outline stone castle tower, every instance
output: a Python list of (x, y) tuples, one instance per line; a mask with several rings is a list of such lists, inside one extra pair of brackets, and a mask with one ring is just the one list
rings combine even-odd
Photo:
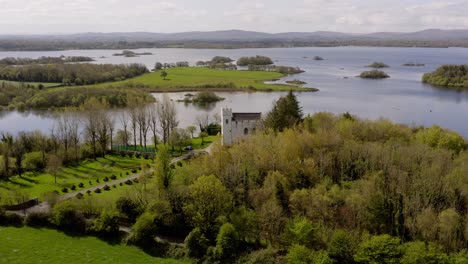
[(222, 144), (227, 146), (231, 145), (243, 137), (250, 134), (255, 132), (259, 128), (261, 124), (261, 113), (233, 113), (231, 108), (223, 108), (221, 112), (222, 122), (222, 135), (223, 137)]

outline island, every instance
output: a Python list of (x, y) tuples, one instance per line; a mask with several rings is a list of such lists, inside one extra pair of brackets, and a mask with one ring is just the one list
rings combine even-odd
[(225, 100), (225, 98), (218, 96), (216, 93), (208, 91), (210, 92), (199, 92), (198, 94), (194, 95), (189, 93), (185, 95), (184, 99), (180, 100), (177, 100), (177, 102), (192, 103), (200, 105), (215, 103), (221, 101)]
[(319, 56), (314, 56), (314, 58), (312, 59), (319, 61), (324, 60), (324, 58)]
[(442, 65), (433, 72), (424, 74), (422, 78), (422, 82), (426, 83), (439, 86), (459, 88), (468, 89), (468, 65)]
[(418, 63), (413, 63), (409, 62), (411, 63), (406, 63), (401, 66), (412, 67), (424, 67), (425, 65), (426, 64)]
[(386, 73), (382, 71), (376, 70), (370, 70), (372, 71), (368, 71), (362, 72), (359, 76), (360, 78), (369, 79), (383, 79), (391, 77)]
[(125, 51), (122, 51), (122, 53), (117, 53), (113, 54), (113, 56), (117, 56), (132, 57), (136, 57), (146, 55), (153, 55), (153, 54), (148, 52), (138, 53), (131, 51), (127, 50), (123, 50)]
[(376, 68), (385, 68), (389, 67), (388, 65), (382, 62), (375, 62), (370, 65), (369, 65), (365, 67)]
[(258, 55), (254, 57), (242, 57), (237, 60), (237, 65), (239, 66), (258, 65), (269, 65), (273, 64), (273, 62), (271, 58), (264, 56), (260, 56)]

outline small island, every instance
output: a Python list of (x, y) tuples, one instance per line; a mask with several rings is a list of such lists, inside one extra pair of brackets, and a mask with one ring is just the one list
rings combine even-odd
[(324, 60), (324, 58), (319, 56), (314, 56), (314, 58), (312, 59), (319, 61)]
[(254, 57), (242, 57), (237, 60), (237, 65), (240, 66), (259, 65), (272, 65), (273, 63), (272, 59), (268, 57), (264, 56), (260, 56), (258, 55)]
[(198, 94), (194, 95), (190, 93), (186, 94), (185, 93), (185, 98), (182, 100), (177, 100), (177, 102), (191, 103), (198, 104), (208, 104), (217, 102), (225, 100), (226, 99), (217, 95), (213, 92), (199, 92)]
[(125, 51), (122, 51), (122, 53), (117, 53), (113, 54), (113, 56), (117, 56), (130, 57), (136, 57), (144, 55), (153, 55), (153, 54), (148, 52), (138, 53), (131, 51), (127, 50), (123, 50)]
[(416, 63), (406, 63), (401, 66), (412, 67), (424, 67), (425, 65), (426, 64)]
[(307, 84), (306, 82), (295, 79), (295, 80), (286, 81), (287, 84), (299, 85), (299, 86)]
[(369, 65), (365, 67), (374, 68), (385, 68), (389, 67), (388, 65), (382, 62), (375, 62), (370, 65)]
[(426, 83), (439, 86), (460, 88), (468, 89), (468, 65), (442, 65), (433, 72), (424, 74), (422, 78), (422, 82)]
[(362, 72), (359, 76), (360, 78), (369, 79), (383, 79), (391, 77), (386, 73), (382, 71), (376, 70), (370, 70), (372, 71), (368, 71)]

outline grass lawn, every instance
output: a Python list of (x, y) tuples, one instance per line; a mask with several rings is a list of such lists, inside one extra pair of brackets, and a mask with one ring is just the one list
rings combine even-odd
[(114, 264), (123, 263), (165, 263), (169, 264), (186, 263), (191, 262), (169, 259), (156, 258), (146, 254), (141, 250), (135, 247), (120, 245), (112, 245), (93, 237), (71, 237), (54, 230), (26, 228), (0, 227), (0, 236), (2, 240), (0, 244), (0, 263), (19, 263), (23, 264), (36, 263), (58, 264), (67, 263), (110, 263)]
[[(192, 139), (192, 143), (190, 144), (193, 148), (194, 149), (202, 149), (206, 148), (217, 139), (218, 139), (218, 136), (209, 136), (203, 139), (204, 143), (202, 146), (202, 139), (200, 138), (194, 138)], [(148, 144), (146, 148), (142, 147), (144, 146), (137, 145), (136, 148), (137, 151), (145, 152), (149, 152), (150, 153), (154, 152), (154, 146), (149, 144)], [(118, 150), (131, 151), (135, 151), (135, 147), (133, 145), (130, 145), (126, 146), (114, 146), (114, 149)], [(176, 148), (173, 154), (175, 155), (179, 155), (180, 153), (178, 149)], [(159, 142), (158, 147), (163, 145), (164, 144)], [(187, 151), (183, 151), (183, 153), (187, 153)]]
[(195, 67), (183, 67), (181, 68), (173, 68), (164, 70), (168, 73), (166, 80), (162, 79), (160, 75), (160, 71), (150, 73), (130, 79), (116, 82), (105, 83), (96, 85), (96, 87), (121, 86), (136, 86), (140, 84), (159, 90), (167, 91), (174, 90), (201, 90), (208, 85), (214, 86), (219, 85), (226, 85), (230, 83), (234, 84), (236, 88), (248, 90), (250, 86), (253, 90), (274, 91), (287, 91), (291, 90), (302, 91), (307, 91), (308, 89), (301, 88), (296, 86), (275, 84), (265, 84), (264, 82), (284, 77), (283, 74), (277, 72), (245, 71), (213, 70), (212, 69)]
[(34, 87), (38, 87), (39, 84), (41, 84), (46, 88), (48, 88), (60, 86), (63, 84), (59, 83), (49, 83), (31, 82), (20, 82), (14, 81), (0, 80), (0, 84), (4, 82), (4, 83), (9, 84), (18, 85), (18, 86), (22, 84), (22, 83), (25, 85), (29, 85), (27, 84), (34, 86)]
[[(105, 183), (102, 179), (116, 175), (118, 179), (126, 176), (127, 171), (131, 176), (131, 170), (139, 168), (144, 163), (149, 163), (153, 161), (140, 158), (136, 158), (122, 157), (118, 155), (108, 155), (104, 158), (98, 158), (97, 161), (91, 160), (83, 161), (77, 166), (65, 167), (57, 177), (57, 183), (55, 183), (52, 175), (45, 173), (27, 173), (22, 177), (16, 176), (11, 178), (10, 181), (0, 181), (0, 197), (15, 196), (19, 194), (30, 198), (37, 197), (41, 198), (43, 194), (52, 192), (56, 190), (63, 194), (61, 191), (64, 187), (70, 188), (74, 184), (78, 190)], [(77, 187), (81, 183), (85, 184), (83, 188)], [(0, 204), (5, 204), (5, 200), (0, 200)], [(99, 178), (99, 184), (97, 181)]]

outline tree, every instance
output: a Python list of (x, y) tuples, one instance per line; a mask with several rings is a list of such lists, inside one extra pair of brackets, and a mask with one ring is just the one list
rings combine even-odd
[(200, 132), (199, 136), (202, 140), (201, 146), (202, 144), (202, 147), (205, 143), (204, 139), (209, 136), (208, 135), (206, 132)]
[(431, 243), (419, 242), (409, 242), (404, 245), (405, 253), (401, 260), (401, 264), (417, 264), (421, 263), (430, 264), (449, 264), (450, 262), (448, 256), (444, 253), (442, 249), (436, 245)]
[(173, 172), (170, 165), (171, 163), (172, 157), (170, 153), (169, 147), (165, 144), (164, 144), (159, 148), (158, 153), (156, 156), (155, 169), (155, 176), (157, 180), (158, 178), (159, 185), (161, 189), (167, 190), (171, 182), (173, 176)]
[(398, 238), (394, 238), (389, 235), (382, 235), (378, 236), (374, 236), (369, 240), (364, 242), (360, 245), (356, 254), (354, 257), (355, 261), (360, 263), (373, 264), (385, 263), (390, 264), (396, 264), (400, 263), (400, 258), (402, 257), (403, 253), (400, 243), (400, 241)]
[(187, 130), (190, 134), (191, 136), (192, 139), (193, 137), (193, 135), (196, 131), (196, 127), (194, 126), (189, 126), (188, 125)]
[(276, 131), (282, 131), (286, 128), (290, 128), (298, 124), (302, 120), (303, 116), (302, 110), (296, 97), (291, 90), (287, 96), (282, 97), (274, 104), (273, 108), (267, 115), (265, 121), (265, 125), (267, 128), (271, 128)]
[(163, 77), (163, 80), (166, 80), (166, 78), (168, 75), (168, 73), (167, 72), (163, 70), (163, 72), (162, 70), (160, 75), (162, 79)]
[(353, 240), (351, 238), (351, 234), (349, 234), (343, 230), (337, 230), (333, 235), (329, 244), (328, 245), (328, 251), (331, 258), (335, 260), (336, 263), (351, 264), (355, 263), (353, 258), (355, 245)]
[(155, 70), (157, 71), (162, 69), (163, 68), (163, 64), (159, 62), (156, 62), (155, 65)]
[(54, 176), (54, 182), (57, 183), (57, 176), (60, 172), (62, 168), (62, 159), (56, 155), (52, 155), (54, 154), (48, 156), (46, 169), (47, 173), (52, 174), (50, 175)]
[(164, 93), (162, 101), (157, 103), (157, 115), (159, 119), (159, 124), (161, 128), (163, 137), (163, 142), (168, 143), (169, 138), (173, 130), (178, 126), (177, 113), (174, 103), (170, 100), (169, 96)]
[(232, 196), (219, 179), (212, 175), (210, 176), (203, 176), (197, 179), (193, 184), (189, 186), (190, 198), (184, 207), (184, 210), (188, 216), (192, 225), (199, 228), (208, 238), (212, 238), (217, 224), (216, 220), (221, 216), (226, 216), (230, 211), (232, 200)]
[(311, 222), (304, 217), (296, 217), (286, 226), (286, 230), (285, 237), (287, 241), (290, 245), (294, 244), (306, 246), (308, 248), (312, 248), (315, 243), (315, 229)]
[(185, 240), (185, 244), (187, 248), (187, 253), (189, 257), (196, 258), (202, 258), (206, 253), (209, 246), (209, 240), (205, 237), (200, 229), (201, 228), (194, 228), (189, 234), (186, 238)]
[(234, 226), (230, 223), (224, 223), (221, 227), (216, 239), (216, 243), (215, 252), (216, 258), (224, 263), (228, 262), (233, 260), (237, 254), (239, 249), (239, 239), (238, 234)]
[(82, 104), (81, 108), (84, 112), (85, 131), (90, 141), (92, 147), (93, 157), (96, 161), (97, 157), (97, 147), (98, 141), (101, 145), (108, 141), (106, 140), (107, 133), (107, 127), (105, 124), (104, 119), (107, 123), (107, 115), (102, 108), (107, 105), (105, 102), (101, 102), (96, 98), (93, 97), (87, 100)]
[(2, 152), (3, 162), (3, 173), (2, 173), (5, 178), (8, 178), (10, 175), (10, 158), (12, 146), (14, 142), (14, 139), (12, 135), (7, 133), (8, 134), (2, 134), (1, 138), (1, 142), (3, 143), (1, 148)]

